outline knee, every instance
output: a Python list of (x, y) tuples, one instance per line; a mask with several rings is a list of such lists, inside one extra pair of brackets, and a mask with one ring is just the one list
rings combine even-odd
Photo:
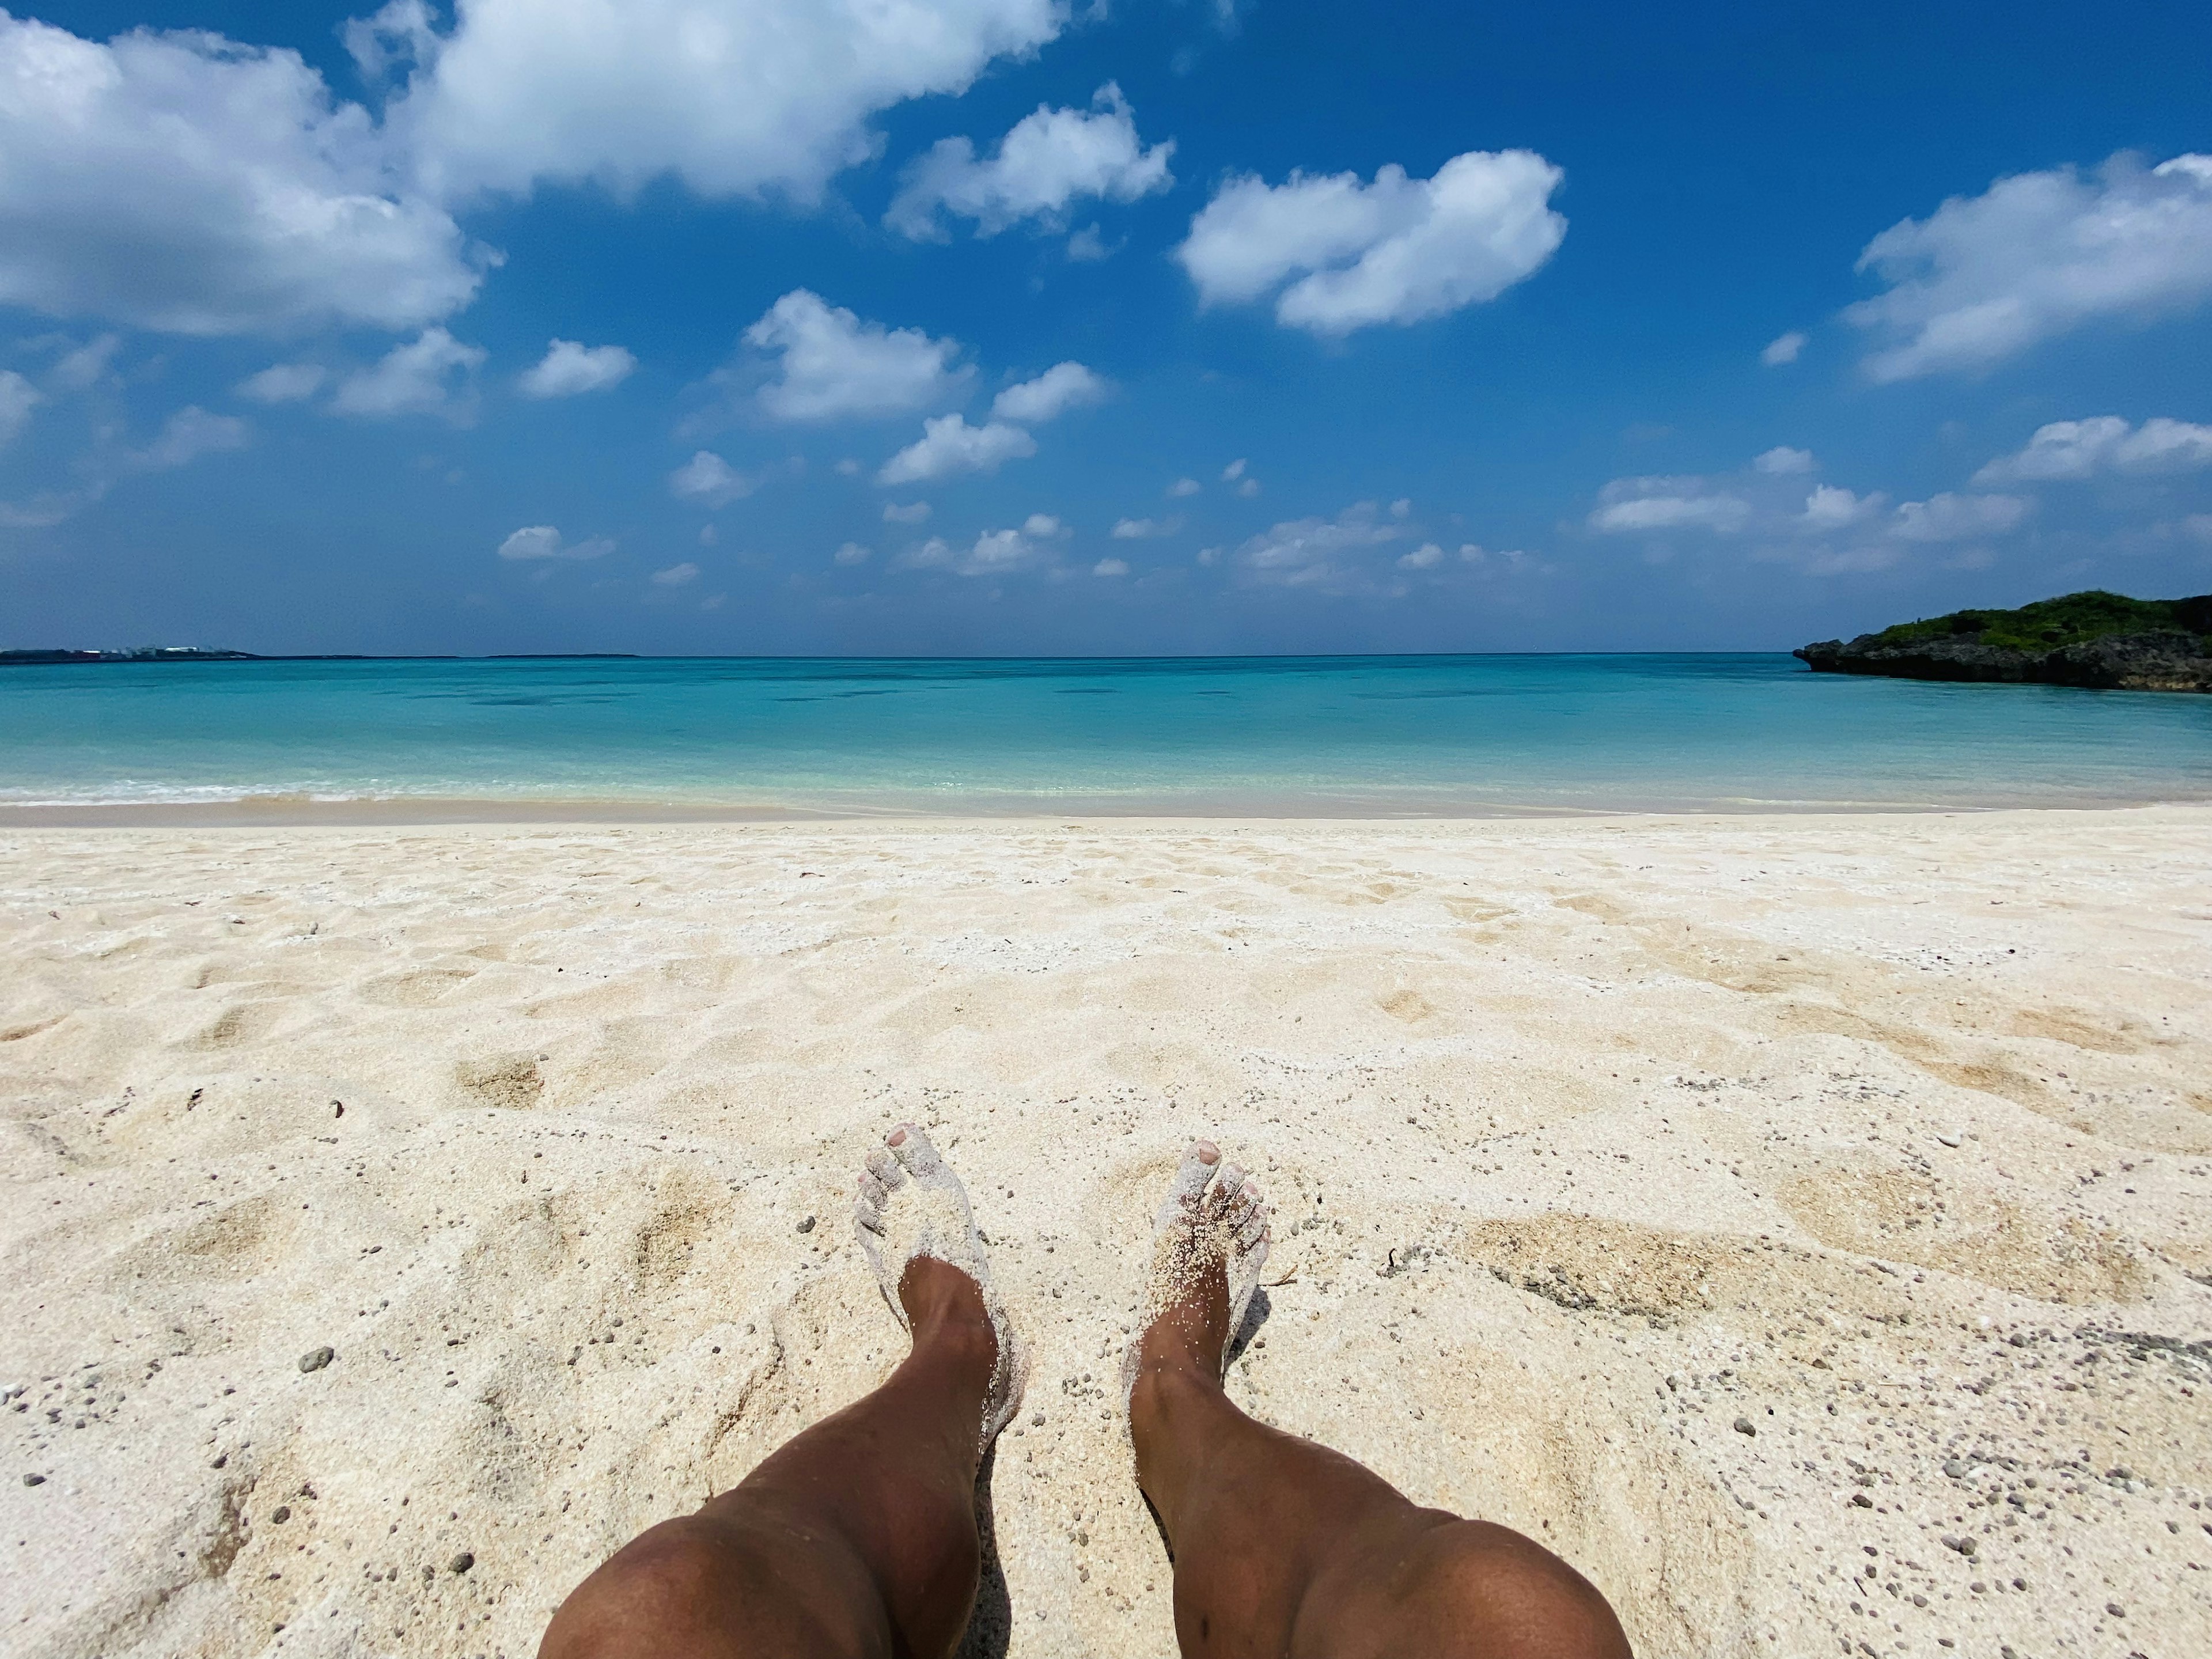
[(732, 1564), (726, 1541), (699, 1517), (685, 1517), (653, 1526), (602, 1565), (563, 1603), (546, 1632), (539, 1659), (623, 1659), (623, 1655), (687, 1651), (691, 1644), (684, 1638), (718, 1626), (717, 1607), (729, 1595)]
[(1425, 1534), (1406, 1559), (1401, 1589), (1405, 1607), (1419, 1610), (1435, 1644), (1425, 1650), (1431, 1653), (1511, 1656), (1511, 1659), (1629, 1659), (1630, 1649), (1617, 1618), (1603, 1595), (1563, 1559), (1520, 1534), (1491, 1523), (1455, 1519)]

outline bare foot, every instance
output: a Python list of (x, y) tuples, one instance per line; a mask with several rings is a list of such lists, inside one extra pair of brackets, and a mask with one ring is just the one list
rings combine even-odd
[(1228, 1352), (1243, 1325), (1271, 1244), (1268, 1209), (1258, 1188), (1235, 1164), (1221, 1165), (1218, 1147), (1200, 1139), (1189, 1148), (1157, 1214), (1153, 1260), (1146, 1287), (1146, 1325), (1133, 1351), (1126, 1380), (1132, 1387), (1141, 1373), (1193, 1369), (1216, 1383), (1224, 1375)]
[(906, 1300), (914, 1285), (908, 1266), (925, 1258), (944, 1262), (972, 1279), (981, 1297), (996, 1346), (996, 1357), (981, 1432), (986, 1447), (1018, 1411), (1025, 1380), (1026, 1357), (1014, 1337), (991, 1277), (987, 1250), (976, 1230), (964, 1188), (918, 1127), (900, 1125), (866, 1161), (854, 1208), (857, 1237), (888, 1304), (903, 1328), (914, 1330), (916, 1312)]

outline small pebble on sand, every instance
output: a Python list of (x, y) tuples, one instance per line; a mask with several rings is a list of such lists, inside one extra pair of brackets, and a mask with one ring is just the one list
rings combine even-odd
[(463, 1552), (455, 1555), (449, 1563), (449, 1571), (457, 1575), (466, 1574), (475, 1565), (475, 1558), (471, 1553)]
[(298, 1361), (298, 1368), (301, 1373), (311, 1373), (320, 1370), (331, 1364), (335, 1358), (334, 1350), (329, 1346), (320, 1346), (303, 1354)]

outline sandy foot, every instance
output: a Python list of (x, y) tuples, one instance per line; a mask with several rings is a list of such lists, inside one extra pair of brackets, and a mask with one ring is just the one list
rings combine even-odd
[(1188, 1148), (1155, 1218), (1153, 1261), (1147, 1280), (1146, 1318), (1125, 1369), (1125, 1401), (1142, 1362), (1175, 1351), (1221, 1376), (1245, 1320), (1271, 1245), (1270, 1211), (1258, 1188), (1237, 1164), (1221, 1164), (1219, 1149), (1209, 1141), (1199, 1140)]
[(903, 1327), (908, 1322), (898, 1292), (907, 1266), (919, 1255), (942, 1261), (969, 1274), (981, 1291), (997, 1345), (998, 1360), (981, 1430), (986, 1446), (1018, 1409), (1026, 1368), (991, 1275), (988, 1252), (975, 1228), (966, 1191), (920, 1128), (902, 1124), (886, 1138), (885, 1146), (868, 1154), (854, 1209), (857, 1237), (886, 1302)]

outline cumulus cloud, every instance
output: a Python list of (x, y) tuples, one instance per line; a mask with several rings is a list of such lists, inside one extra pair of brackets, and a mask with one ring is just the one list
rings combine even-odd
[(1943, 492), (1924, 501), (1900, 503), (1890, 528), (1896, 537), (1909, 542), (1950, 542), (1998, 536), (2019, 526), (2032, 505), (2026, 498), (2002, 495), (1965, 495)]
[(473, 374), (488, 356), (483, 349), (461, 343), (442, 327), (432, 327), (414, 341), (396, 347), (375, 365), (351, 374), (340, 384), (331, 406), (341, 413), (379, 419), (411, 414), (438, 415), (459, 422), (471, 418), (473, 412)]
[(967, 578), (1010, 574), (1049, 562), (1053, 550), (1046, 544), (1059, 528), (1055, 521), (1047, 520), (1053, 529), (1042, 537), (1026, 528), (984, 532), (972, 545), (959, 549), (936, 537), (902, 556), (896, 562), (904, 568), (939, 568)]
[(185, 407), (171, 416), (153, 443), (133, 458), (137, 465), (151, 470), (167, 470), (185, 465), (204, 455), (234, 451), (245, 447), (251, 439), (248, 424), (238, 417), (215, 415), (196, 405)]
[(2081, 481), (2105, 472), (2136, 475), (2185, 471), (2212, 465), (2212, 427), (2155, 416), (2136, 427), (2118, 416), (2048, 423), (2037, 430), (2021, 452), (1990, 461), (1975, 475), (1975, 483), (2040, 481)]
[(881, 515), (886, 523), (916, 525), (927, 521), (931, 515), (931, 504), (925, 501), (918, 501), (909, 504), (885, 503)]
[(834, 562), (841, 566), (850, 566), (865, 562), (872, 556), (872, 550), (865, 545), (848, 541), (838, 546), (833, 556)]
[(488, 189), (523, 193), (538, 181), (597, 182), (621, 193), (670, 173), (705, 196), (781, 192), (809, 199), (834, 173), (871, 157), (878, 143), (866, 125), (872, 116), (911, 98), (963, 93), (995, 58), (1023, 55), (1055, 38), (1066, 21), (1060, 0), (468, 0), (452, 33), (440, 37), (420, 22), (420, 6), (391, 7), (379, 51), (415, 61), (407, 91), (388, 116), (432, 185), (450, 195)]
[(1080, 362), (1070, 361), (1058, 363), (1035, 379), (1005, 389), (994, 400), (992, 418), (1032, 425), (1048, 422), (1072, 408), (1095, 404), (1103, 400), (1109, 391), (1109, 383)]
[(2212, 294), (2212, 155), (2182, 155), (2151, 168), (2124, 153), (2088, 174), (2070, 167), (2000, 179), (1979, 197), (1949, 198), (1925, 220), (1906, 219), (1869, 241), (1857, 264), (1887, 285), (1887, 291), (1849, 307), (1845, 317), (1886, 342), (1865, 360), (1865, 371), (1875, 381), (1896, 381), (1940, 372), (1980, 370), (2096, 319), (2114, 318), (2139, 321), (2192, 307)]
[(1169, 487), (1165, 494), (1171, 499), (1184, 499), (1200, 493), (1203, 488), (1196, 479), (1186, 477), (1178, 479)]
[(1411, 570), (1423, 570), (1433, 568), (1442, 564), (1444, 558), (1443, 550), (1437, 544), (1431, 541), (1400, 556), (1396, 562), (1401, 568)]
[(1777, 476), (1808, 473), (1816, 470), (1815, 458), (1809, 450), (1778, 446), (1763, 453), (1753, 459), (1754, 471)]
[(1093, 566), (1091, 574), (1096, 577), (1105, 578), (1126, 577), (1130, 573), (1130, 567), (1127, 562), (1116, 557), (1106, 557), (1100, 560)]
[(44, 399), (35, 386), (21, 374), (11, 370), (0, 372), (0, 447), (14, 443), (26, 428), (36, 406)]
[(1802, 331), (1792, 331), (1779, 336), (1763, 349), (1760, 354), (1760, 362), (1768, 367), (1777, 367), (1792, 364), (1797, 361), (1809, 337)]
[(885, 216), (885, 224), (914, 240), (943, 240), (940, 213), (975, 221), (978, 234), (989, 237), (1027, 218), (1059, 227), (1071, 202), (1085, 198), (1130, 203), (1173, 185), (1168, 163), (1175, 148), (1172, 139), (1146, 149), (1138, 136), (1130, 106), (1117, 85), (1109, 82), (1095, 94), (1091, 110), (1038, 108), (1006, 133), (992, 158), (978, 160), (972, 142), (964, 137), (945, 138), (906, 168), (902, 186)]
[(1033, 456), (1037, 449), (1035, 441), (1024, 429), (994, 421), (979, 428), (969, 426), (963, 416), (956, 412), (924, 422), (924, 437), (895, 454), (878, 472), (877, 482), (883, 485), (923, 482), (967, 473), (994, 473), (1006, 460)]
[(1705, 489), (1703, 480), (1645, 477), (1616, 480), (1606, 486), (1589, 521), (1592, 528), (1605, 533), (1633, 533), (1690, 528), (1702, 529), (1728, 534), (1742, 530), (1753, 519), (1752, 504), (1737, 495)]
[(779, 358), (777, 374), (759, 392), (759, 403), (772, 416), (787, 421), (817, 421), (848, 416), (875, 416), (908, 412), (939, 402), (965, 382), (971, 371), (951, 367), (960, 348), (951, 339), (933, 340), (916, 329), (888, 330), (883, 324), (862, 321), (850, 310), (832, 307), (810, 290), (796, 289), (782, 296), (744, 334), (745, 343)]
[(58, 316), (98, 316), (148, 329), (190, 335), (282, 334), (330, 325), (416, 328), (465, 307), (477, 292), (486, 257), (471, 252), (451, 216), (406, 179), (383, 134), (359, 104), (337, 102), (319, 75), (294, 51), (245, 47), (210, 33), (134, 31), (103, 45), (0, 11), (0, 301)]
[(319, 363), (276, 363), (240, 381), (234, 389), (237, 395), (251, 401), (273, 405), (301, 402), (314, 397), (327, 380), (329, 372)]
[(519, 380), (520, 388), (526, 397), (541, 399), (562, 398), (608, 389), (625, 380), (638, 366), (634, 354), (618, 345), (592, 348), (556, 337), (550, 342), (546, 356)]
[(1182, 527), (1183, 520), (1179, 515), (1164, 520), (1122, 518), (1115, 522), (1110, 532), (1111, 538), (1116, 539), (1148, 539), (1172, 535)]
[(1244, 542), (1236, 551), (1235, 561), (1253, 580), (1264, 584), (1296, 587), (1311, 586), (1332, 592), (1361, 585), (1366, 580), (1359, 556), (1372, 549), (1408, 535), (1405, 521), (1382, 514), (1374, 502), (1361, 502), (1331, 520), (1311, 518), (1280, 523)]
[(1274, 313), (1281, 324), (1332, 337), (1383, 323), (1410, 324), (1492, 299), (1546, 264), (1565, 234), (1566, 220), (1547, 205), (1565, 174), (1539, 155), (1516, 151), (1466, 153), (1449, 161), (1429, 180), (1412, 179), (1395, 164), (1382, 167), (1370, 185), (1352, 173), (1311, 177), (1297, 172), (1279, 187), (1249, 175), (1231, 179), (1193, 220), (1188, 237), (1175, 252), (1206, 304), (1253, 302), (1279, 290)]
[(665, 588), (671, 588), (687, 585), (696, 580), (701, 574), (701, 568), (696, 562), (684, 562), (653, 573), (649, 579), (653, 585)]
[(63, 355), (51, 372), (52, 383), (58, 389), (74, 392), (87, 391), (107, 376), (122, 344), (120, 336), (109, 332)]
[(610, 538), (596, 538), (573, 544), (565, 543), (557, 529), (548, 525), (517, 529), (498, 548), (498, 557), (514, 562), (548, 561), (591, 561), (613, 552), (617, 544)]
[(754, 491), (758, 482), (737, 471), (719, 454), (702, 449), (670, 475), (670, 490), (678, 498), (696, 503), (715, 511)]
[[(1644, 536), (1652, 545), (1649, 556), (1665, 556), (1669, 547), (1712, 537), (1742, 545), (1753, 558), (1789, 562), (1821, 574), (1884, 569), (1929, 544), (1987, 544), (2017, 530), (2033, 511), (2033, 501), (2016, 495), (1947, 493), (1892, 506), (1887, 494), (1807, 481), (1812, 458), (1803, 451), (1804, 465), (1772, 466), (1770, 451), (1738, 472), (1723, 477), (1654, 477), (1620, 478), (1604, 487), (1587, 523), (1600, 534)], [(1960, 556), (1981, 557), (1985, 547)]]
[(1863, 496), (1846, 488), (1818, 484), (1807, 497), (1797, 521), (1802, 528), (1814, 534), (1837, 532), (1862, 523), (1881, 510), (1889, 499), (1884, 492), (1875, 491)]

